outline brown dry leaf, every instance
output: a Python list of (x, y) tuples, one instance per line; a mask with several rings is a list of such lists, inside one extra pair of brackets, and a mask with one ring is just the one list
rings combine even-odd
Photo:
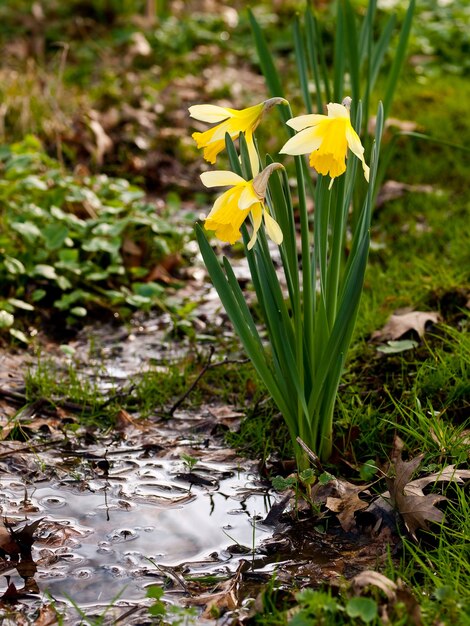
[(233, 577), (219, 584), (215, 587), (214, 592), (201, 595), (197, 597), (191, 597), (190, 602), (191, 605), (206, 605), (205, 609), (201, 617), (208, 619), (212, 617), (214, 609), (219, 610), (221, 614), (227, 610), (232, 610), (238, 606), (238, 589), (242, 576), (242, 572), (246, 569), (248, 565), (247, 561), (241, 560)]
[(400, 513), (411, 536), (416, 540), (416, 530), (420, 528), (428, 529), (428, 521), (439, 523), (443, 520), (443, 512), (436, 508), (434, 504), (447, 499), (443, 496), (435, 494), (424, 495), (422, 491), (417, 492), (410, 489), (410, 482), (411, 477), (422, 461), (423, 455), (420, 455), (411, 460), (406, 462), (401, 459), (397, 459), (395, 466), (396, 477), (387, 479), (391, 500), (393, 505)]
[(368, 503), (360, 499), (359, 494), (368, 488), (371, 484), (357, 486), (340, 479), (334, 479), (333, 483), (335, 488), (335, 495), (326, 497), (326, 507), (330, 510), (338, 514), (337, 517), (344, 531), (349, 532), (355, 524), (355, 512), (364, 509), (368, 507)]
[(34, 626), (54, 626), (58, 624), (58, 620), (56, 612), (51, 604), (46, 604), (41, 607), (39, 613), (38, 617), (34, 623)]
[(93, 155), (97, 165), (102, 165), (105, 154), (113, 149), (113, 141), (106, 133), (98, 118), (98, 112), (91, 110), (89, 113), (88, 126), (93, 133), (95, 142), (94, 145), (87, 141), (86, 149)]
[(126, 430), (130, 426), (135, 426), (135, 421), (129, 413), (124, 409), (120, 408), (116, 416), (116, 429), (120, 431)]
[(217, 423), (221, 424), (227, 427), (229, 430), (234, 431), (238, 428), (241, 420), (244, 416), (244, 413), (236, 410), (235, 408), (229, 405), (224, 405), (216, 407), (210, 407), (208, 411), (217, 421)]
[(419, 495), (424, 496), (422, 489), (431, 483), (446, 482), (455, 482), (461, 484), (466, 480), (470, 480), (470, 470), (460, 469), (456, 469), (455, 465), (449, 465), (440, 472), (437, 472), (413, 481), (409, 483), (405, 486), (404, 490), (407, 495)]
[(381, 573), (371, 570), (364, 570), (352, 578), (351, 583), (353, 590), (358, 592), (363, 588), (369, 585), (373, 585), (382, 590), (390, 601), (394, 601), (396, 598), (396, 593), (397, 587), (396, 583), (391, 580)]
[(415, 193), (433, 193), (436, 189), (431, 185), (414, 185), (392, 180), (387, 180), (382, 186), (377, 197), (376, 206), (379, 207), (392, 200), (402, 197), (406, 192)]
[[(404, 132), (411, 132), (417, 130), (417, 125), (415, 121), (405, 120), (401, 120), (397, 118), (389, 117), (384, 124), (386, 129), (392, 127)], [(370, 135), (375, 135), (376, 124), (377, 118), (374, 116), (369, 119), (368, 127), (368, 131)]]
[(397, 340), (401, 338), (408, 332), (413, 331), (418, 334), (419, 337), (423, 337), (427, 329), (427, 326), (437, 324), (441, 319), (438, 312), (430, 312), (412, 311), (408, 309), (395, 311), (381, 330), (375, 331), (372, 335), (371, 340), (376, 341), (382, 341)]
[(0, 519), (0, 549), (9, 554), (19, 554), (20, 549), (13, 536), (9, 529), (6, 528), (3, 522)]
[(129, 48), (129, 54), (131, 57), (131, 61), (134, 56), (149, 56), (152, 52), (152, 48), (145, 36), (140, 32), (134, 32), (131, 37), (131, 44)]
[(424, 626), (421, 617), (421, 610), (420, 605), (413, 593), (405, 586), (403, 582), (399, 579), (397, 582), (397, 597), (396, 599), (398, 603), (402, 603), (405, 607), (408, 618), (414, 626)]

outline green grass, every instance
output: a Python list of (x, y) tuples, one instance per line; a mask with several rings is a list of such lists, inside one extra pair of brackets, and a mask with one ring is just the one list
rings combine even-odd
[(175, 363), (162, 363), (157, 367), (151, 367), (133, 377), (123, 386), (115, 386), (105, 392), (100, 389), (100, 379), (106, 379), (105, 365), (97, 366), (93, 372), (81, 373), (83, 364), (76, 360), (67, 360), (62, 363), (42, 355), (38, 357), (25, 374), (25, 397), (28, 404), (44, 401), (53, 407), (68, 408), (75, 417), (78, 424), (106, 429), (114, 425), (116, 416), (120, 409), (124, 409), (141, 418), (158, 417), (169, 418), (174, 404), (186, 395), (192, 384), (202, 374), (195, 387), (179, 407), (182, 411), (191, 410), (205, 403), (216, 405), (230, 404), (241, 410), (248, 408), (248, 412), (273, 415), (259, 404), (265, 398), (265, 389), (250, 364), (245, 362), (226, 363), (214, 361), (209, 369), (204, 370), (207, 363), (207, 355), (189, 352), (185, 359)]

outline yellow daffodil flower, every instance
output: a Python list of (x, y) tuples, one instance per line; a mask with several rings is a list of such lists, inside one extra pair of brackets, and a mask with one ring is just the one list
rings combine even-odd
[(201, 179), (205, 187), (230, 186), (231, 188), (218, 197), (204, 223), (205, 229), (215, 231), (216, 236), (222, 241), (233, 244), (241, 238), (240, 228), (247, 216), (251, 212), (253, 223), (253, 233), (247, 248), (252, 249), (256, 241), (258, 232), (263, 218), (267, 234), (274, 243), (281, 245), (283, 238), (283, 234), (278, 224), (270, 214), (264, 203), (268, 179), (271, 173), (276, 169), (283, 168), (280, 163), (272, 163), (253, 179), (248, 181), (231, 171), (213, 171), (201, 173)]
[(314, 114), (304, 115), (288, 120), (287, 124), (299, 133), (288, 140), (280, 152), (292, 155), (298, 155), (310, 153), (310, 165), (315, 168), (317, 172), (323, 175), (329, 174), (331, 178), (330, 190), (335, 178), (343, 174), (346, 169), (346, 161), (348, 148), (361, 160), (365, 178), (369, 182), (369, 167), (365, 164), (364, 150), (359, 137), (352, 126), (350, 119), (349, 106), (352, 99), (346, 98), (342, 104), (330, 103), (327, 106), (328, 115)]
[(191, 135), (199, 147), (204, 149), (204, 158), (212, 164), (216, 162), (217, 155), (225, 148), (225, 136), (228, 132), (232, 140), (236, 140), (241, 132), (245, 134), (253, 176), (257, 175), (259, 171), (259, 161), (254, 142), (253, 134), (260, 122), (264, 113), (277, 104), (288, 102), (282, 98), (273, 98), (254, 106), (240, 110), (211, 105), (194, 105), (189, 108), (190, 117), (200, 121), (217, 124), (205, 132), (196, 132)]

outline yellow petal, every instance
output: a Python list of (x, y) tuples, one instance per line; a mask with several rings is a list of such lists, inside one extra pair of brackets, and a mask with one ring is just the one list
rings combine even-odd
[(327, 119), (327, 116), (319, 114), (310, 114), (306, 115), (302, 115), (294, 118), (289, 119), (286, 124), (295, 130), (298, 131), (305, 129), (305, 128), (314, 126), (318, 124)]
[(200, 121), (211, 123), (218, 123), (223, 121), (232, 116), (230, 110), (225, 108), (213, 105), (195, 105), (188, 108), (191, 117)]
[(217, 199), (211, 211), (207, 217), (204, 225), (207, 230), (213, 230), (218, 238), (228, 243), (232, 244), (241, 237), (240, 228), (242, 224), (249, 212), (249, 209), (243, 211), (239, 209), (238, 204), (240, 195), (243, 187), (240, 185), (226, 191)]
[(259, 172), (259, 157), (254, 143), (253, 134), (247, 130), (246, 135), (246, 139), (249, 156), (252, 173), (253, 179)]
[(346, 169), (345, 156), (341, 157), (331, 153), (324, 153), (320, 151), (315, 151), (310, 156), (310, 165), (319, 173), (323, 175), (328, 175), (332, 178), (338, 177), (344, 173)]
[(218, 155), (225, 147), (225, 141), (218, 141), (216, 142), (210, 142), (204, 147), (203, 154), (205, 160), (212, 164), (216, 164), (216, 159)]
[(267, 234), (272, 241), (277, 245), (281, 245), (283, 238), (283, 234), (281, 229), (278, 223), (270, 215), (266, 208), (264, 211), (264, 220)]
[(259, 203), (260, 199), (255, 192), (252, 184), (247, 184), (244, 188), (240, 196), (238, 204), (239, 209), (243, 210), (247, 209), (256, 203)]
[(213, 171), (203, 172), (200, 177), (203, 184), (208, 188), (221, 186), (232, 186), (247, 182), (243, 178), (235, 173), (231, 171), (226, 171), (223, 170), (219, 171)]
[(215, 222), (213, 223), (208, 220), (206, 220), (204, 224), (205, 229), (211, 231), (215, 231), (215, 234), (218, 239), (224, 242), (226, 242), (232, 245), (241, 238), (241, 233), (239, 229), (230, 224), (223, 224), (221, 225)]
[(313, 128), (307, 128), (301, 131), (293, 137), (289, 139), (280, 151), (281, 154), (298, 155), (309, 153), (319, 148), (323, 139), (318, 132), (322, 128), (318, 126)]
[(369, 168), (365, 162), (364, 155), (364, 149), (362, 145), (359, 137), (353, 128), (350, 125), (346, 130), (346, 137), (348, 146), (351, 151), (361, 160), (365, 178), (368, 183), (369, 181)]
[(213, 129), (209, 129), (208, 131), (202, 132), (193, 132), (192, 137), (196, 142), (198, 148), (203, 148), (211, 142), (213, 138)]
[(253, 229), (252, 236), (247, 246), (248, 250), (251, 250), (256, 242), (257, 238), (257, 234), (261, 225), (262, 217), (262, 206), (259, 202), (252, 207)]

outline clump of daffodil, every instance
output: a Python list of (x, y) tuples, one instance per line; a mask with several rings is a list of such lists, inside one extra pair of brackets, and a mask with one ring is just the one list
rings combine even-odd
[(269, 177), (274, 170), (284, 167), (278, 163), (272, 163), (251, 180), (247, 181), (237, 174), (231, 171), (212, 171), (201, 173), (201, 180), (206, 187), (230, 186), (231, 188), (217, 198), (204, 224), (206, 230), (215, 231), (215, 235), (222, 241), (233, 244), (242, 237), (240, 229), (247, 216), (251, 213), (253, 224), (253, 233), (248, 246), (248, 250), (254, 246), (263, 217), (266, 231), (271, 240), (278, 245), (282, 244), (283, 234), (278, 224), (270, 214), (265, 204), (266, 191)]
[(359, 137), (351, 124), (349, 108), (351, 100), (349, 97), (344, 99), (342, 104), (330, 103), (327, 106), (328, 115), (314, 114), (304, 115), (288, 120), (287, 124), (299, 133), (288, 140), (280, 152), (291, 155), (310, 154), (309, 164), (319, 173), (323, 175), (329, 174), (331, 178), (330, 189), (335, 179), (346, 171), (346, 161), (348, 148), (361, 160), (365, 178), (369, 182), (369, 167), (365, 164), (364, 150)]
[(239, 110), (212, 105), (194, 105), (189, 108), (190, 117), (200, 121), (217, 124), (205, 132), (196, 132), (191, 135), (199, 148), (204, 148), (204, 158), (214, 165), (218, 154), (225, 148), (225, 134), (229, 134), (232, 140), (238, 139), (240, 133), (244, 133), (248, 149), (253, 176), (259, 173), (259, 161), (254, 142), (253, 134), (265, 113), (276, 104), (288, 104), (284, 98), (272, 98), (261, 103), (251, 107)]

